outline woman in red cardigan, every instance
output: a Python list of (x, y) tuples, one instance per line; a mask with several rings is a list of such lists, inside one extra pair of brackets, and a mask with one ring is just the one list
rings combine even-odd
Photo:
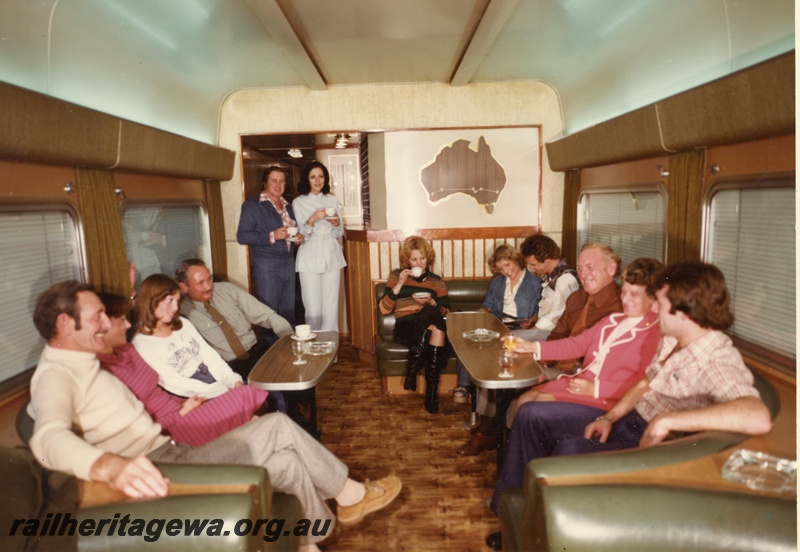
[(657, 318), (655, 297), (648, 292), (655, 275), (662, 267), (661, 262), (651, 258), (639, 258), (628, 265), (622, 273), (623, 283), (621, 297), (624, 312), (611, 314), (579, 335), (559, 340), (538, 342), (522, 341), (517, 347), (516, 352), (529, 352), (538, 360), (555, 360), (583, 358), (583, 368), (573, 375), (562, 374), (555, 379), (531, 389), (519, 397), (516, 406), (532, 401), (559, 401), (577, 403), (606, 410), (612, 407), (632, 385), (643, 378), (647, 366), (655, 354), (661, 335)]

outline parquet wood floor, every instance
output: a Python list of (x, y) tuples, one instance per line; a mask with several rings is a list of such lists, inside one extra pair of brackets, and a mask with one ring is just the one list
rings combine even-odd
[(360, 525), (345, 528), (337, 527), (332, 536), (322, 543), (327, 551), (486, 551), (485, 538), (490, 532), (499, 530), (499, 521), (485, 505), (496, 480), (495, 452), (485, 452), (476, 457), (462, 458), (454, 450), (470, 436), (463, 426), (469, 411), (468, 405), (455, 405), (449, 396), (440, 396), (440, 414), (432, 415), (424, 411), (422, 396), (389, 396), (381, 394), (380, 381), (376, 369), (356, 363), (354, 350), (343, 341), (338, 360), (317, 389), (318, 418), (322, 434), (321, 441), (349, 466), (351, 475), (354, 479), (378, 478), (392, 472), (402, 479), (404, 486), (399, 499), (383, 511), (370, 515)]

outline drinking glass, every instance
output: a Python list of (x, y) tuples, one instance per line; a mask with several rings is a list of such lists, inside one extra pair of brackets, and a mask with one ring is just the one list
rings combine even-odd
[(513, 373), (509, 369), (513, 363), (513, 356), (506, 350), (504, 350), (499, 357), (499, 363), (502, 368), (502, 371), (498, 373), (498, 377), (502, 379), (509, 379), (513, 377)]
[(502, 341), (504, 348), (503, 352), (500, 358), (500, 364), (503, 369), (498, 375), (499, 378), (504, 379), (508, 379), (513, 377), (513, 373), (509, 369), (513, 363), (514, 351), (520, 339), (515, 335), (511, 334), (507, 334), (502, 337)]
[(293, 365), (303, 365), (308, 362), (302, 358), (306, 347), (306, 342), (296, 340), (292, 342), (292, 350), (296, 358), (293, 362)]
[(502, 336), (502, 342), (506, 350), (513, 354), (519, 342), (519, 338), (515, 335), (510, 333)]

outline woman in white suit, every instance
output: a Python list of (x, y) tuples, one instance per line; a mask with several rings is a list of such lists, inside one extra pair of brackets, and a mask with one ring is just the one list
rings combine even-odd
[(330, 193), (330, 178), (328, 170), (322, 163), (315, 161), (305, 167), (297, 189), (301, 195), (294, 200), (292, 206), (301, 232), (305, 237), (305, 242), (297, 249), (296, 270), (299, 274), (306, 321), (314, 330), (338, 331), (338, 313), (341, 270), (346, 264), (339, 239), (344, 233), (336, 197)]

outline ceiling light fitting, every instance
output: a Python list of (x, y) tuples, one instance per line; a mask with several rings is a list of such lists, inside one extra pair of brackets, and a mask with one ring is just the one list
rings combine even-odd
[(303, 157), (301, 150), (296, 148), (291, 148), (293, 149), (289, 149), (287, 153), (290, 157), (295, 158), (299, 158)]
[(348, 148), (350, 135), (345, 133), (340, 133), (335, 135), (334, 144), (335, 149), (343, 149)]

